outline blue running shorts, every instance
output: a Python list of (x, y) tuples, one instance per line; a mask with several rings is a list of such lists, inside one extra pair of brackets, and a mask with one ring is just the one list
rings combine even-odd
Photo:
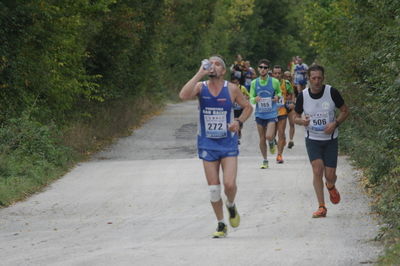
[(200, 159), (207, 161), (216, 161), (221, 159), (225, 157), (234, 157), (239, 155), (239, 150), (229, 151), (219, 151), (203, 149), (198, 149), (198, 155)]

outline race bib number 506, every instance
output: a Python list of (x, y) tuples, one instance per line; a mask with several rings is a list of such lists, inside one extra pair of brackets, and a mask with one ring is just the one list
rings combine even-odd
[(324, 131), (325, 128), (329, 120), (329, 116), (328, 112), (322, 112), (314, 114), (311, 118), (311, 126), (312, 130), (319, 131)]

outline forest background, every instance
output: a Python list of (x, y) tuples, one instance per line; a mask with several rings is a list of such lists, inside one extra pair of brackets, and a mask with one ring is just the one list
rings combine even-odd
[(117, 0), (1, 0), (0, 5), (0, 206), (7, 206), (32, 194), (63, 174), (72, 166), (110, 143), (113, 138), (128, 134), (148, 116), (159, 112), (167, 102), (176, 101), (179, 89), (197, 70), (201, 60), (212, 54), (221, 54), (230, 66), (238, 53), (255, 65), (259, 59), (265, 58), (286, 68), (292, 57), (299, 54), (308, 65), (316, 62), (325, 65), (327, 81), (340, 90), (351, 110), (351, 116), (341, 127), (341, 152), (349, 155), (355, 167), (362, 171), (362, 183), (374, 199), (373, 209), (385, 225), (377, 239), (385, 241), (387, 252), (380, 260), (381, 265), (400, 264), (400, 86), (400, 5), (399, 1), (343, 0), (281, 0), (165, 0), (161, 1)]

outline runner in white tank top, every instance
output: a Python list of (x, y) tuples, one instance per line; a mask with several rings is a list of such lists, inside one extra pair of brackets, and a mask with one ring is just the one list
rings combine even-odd
[[(313, 171), (313, 183), (319, 206), (317, 211), (313, 213), (313, 218), (326, 217), (327, 211), (324, 198), (324, 182), (323, 178), (325, 174), (325, 184), (329, 193), (332, 204), (338, 204), (340, 200), (340, 195), (335, 185), (337, 179), (336, 172), (338, 152), (338, 126), (349, 116), (349, 110), (343, 99), (338, 91), (329, 85), (324, 85), (324, 68), (318, 65), (314, 65), (309, 68), (307, 73), (310, 85), (310, 87), (302, 91), (297, 98), (295, 109), (295, 123), (304, 126), (306, 131), (306, 147)], [(335, 115), (336, 108), (340, 111), (337, 117)]]

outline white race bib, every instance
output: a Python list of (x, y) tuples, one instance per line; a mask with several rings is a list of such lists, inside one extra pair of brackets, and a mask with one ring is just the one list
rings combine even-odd
[(252, 81), (252, 79), (250, 78), (246, 78), (245, 80), (245, 84), (246, 86), (250, 86)]
[(324, 131), (325, 127), (329, 122), (329, 112), (320, 112), (316, 113), (310, 117), (310, 124), (311, 130), (318, 131)]
[(226, 115), (204, 115), (205, 129), (207, 138), (223, 138), (227, 137), (227, 126)]
[(278, 104), (279, 106), (283, 106), (285, 104), (285, 100), (283, 96), (281, 97), (279, 97)]
[(258, 103), (257, 103), (259, 111), (260, 112), (270, 112), (272, 109), (272, 98), (270, 97), (262, 97)]

